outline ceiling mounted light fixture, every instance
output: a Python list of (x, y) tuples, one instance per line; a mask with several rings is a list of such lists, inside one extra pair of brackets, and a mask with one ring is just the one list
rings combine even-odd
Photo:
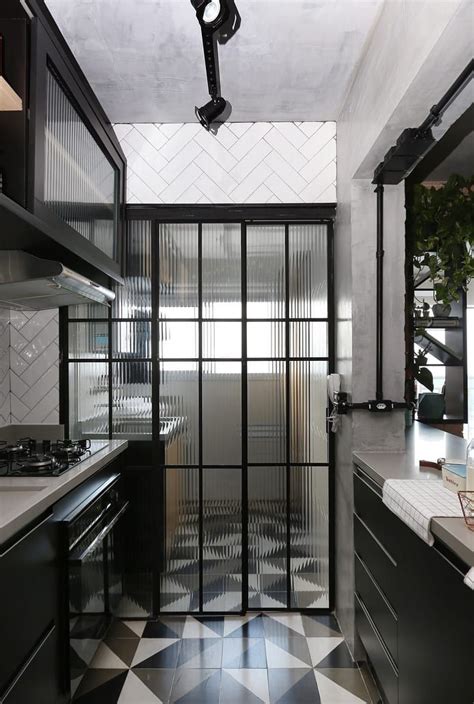
[[(201, 27), (208, 89), (211, 100), (202, 107), (195, 107), (195, 113), (202, 126), (209, 131), (212, 125), (224, 112), (228, 104), (220, 94), (217, 43), (217, 35), (228, 22), (231, 17), (231, 7), (234, 11), (233, 25), (237, 13), (233, 4), (233, 0), (190, 0), (196, 12), (197, 18)], [(237, 28), (237, 22), (234, 27)]]

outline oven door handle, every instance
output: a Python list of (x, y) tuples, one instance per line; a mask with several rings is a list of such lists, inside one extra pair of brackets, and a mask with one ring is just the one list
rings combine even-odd
[(87, 557), (106, 537), (114, 527), (125, 512), (129, 505), (129, 501), (126, 501), (115, 514), (108, 524), (104, 527), (91, 543), (84, 549), (73, 551), (70, 555), (68, 561), (70, 566), (80, 566)]

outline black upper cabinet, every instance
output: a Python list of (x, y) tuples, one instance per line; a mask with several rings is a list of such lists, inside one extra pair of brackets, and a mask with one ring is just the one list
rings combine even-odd
[[(31, 0), (30, 4), (34, 17), (21, 25), (24, 39), (23, 53), (22, 68), (25, 77), (25, 109), (21, 115), (10, 113), (7, 119), (16, 129), (16, 153), (22, 159), (3, 159), (0, 165), (4, 175), (4, 194), (32, 212), (51, 232), (51, 259), (54, 255), (59, 231), (62, 248), (57, 253), (65, 263), (76, 268), (81, 260), (114, 279), (120, 280), (121, 271), (125, 200), (125, 175), (126, 161), (111, 125), (90, 86), (42, 0)], [(44, 257), (45, 246), (43, 234), (38, 238), (38, 248), (26, 247), (29, 251)], [(0, 18), (0, 32), (8, 28), (13, 37), (13, 28), (7, 27), (15, 21)], [(64, 261), (64, 248), (71, 252), (73, 259)], [(4, 137), (0, 135), (0, 156), (3, 148)], [(21, 146), (21, 133), (26, 138)], [(89, 274), (86, 266), (81, 273)], [(20, 70), (12, 63), (12, 69)], [(26, 128), (20, 124), (26, 120)]]

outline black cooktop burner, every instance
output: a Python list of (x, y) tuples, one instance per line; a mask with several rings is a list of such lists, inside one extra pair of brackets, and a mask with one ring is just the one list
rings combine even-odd
[(30, 438), (20, 439), (15, 445), (0, 444), (0, 476), (56, 476), (61, 474), (106, 446), (109, 443), (102, 441), (92, 441), (88, 439), (74, 440), (60, 440), (53, 442), (49, 440), (37, 441)]

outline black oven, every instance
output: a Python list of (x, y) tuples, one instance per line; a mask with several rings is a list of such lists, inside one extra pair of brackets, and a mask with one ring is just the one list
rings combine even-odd
[(83, 676), (108, 628), (113, 614), (118, 611), (122, 594), (122, 559), (120, 542), (117, 537), (119, 524), (129, 504), (121, 498), (119, 474), (114, 474), (62, 519), (64, 545), (67, 552), (67, 580), (69, 611), (69, 666), (72, 697), (77, 689)]

